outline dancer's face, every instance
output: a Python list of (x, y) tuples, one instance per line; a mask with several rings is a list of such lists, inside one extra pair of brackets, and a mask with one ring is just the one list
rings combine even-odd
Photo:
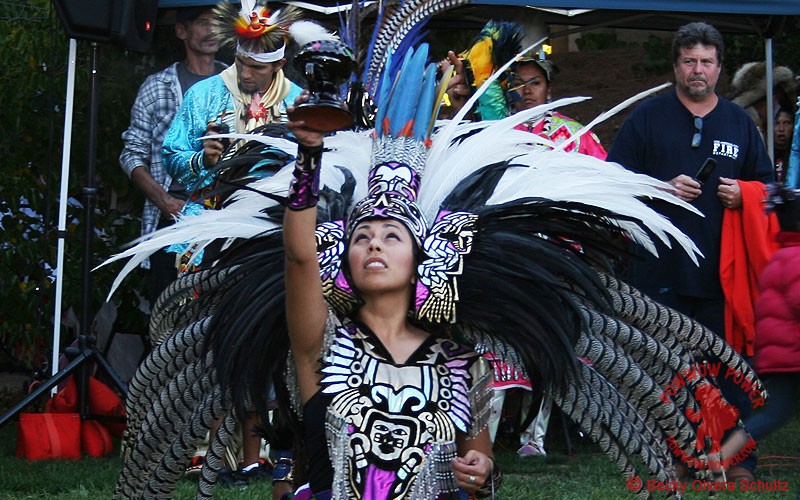
[(521, 63), (517, 68), (512, 82), (511, 83), (512, 88), (517, 87), (515, 91), (518, 95), (519, 99), (515, 104), (515, 111), (523, 111), (545, 103), (550, 100), (550, 86), (547, 80), (545, 72), (535, 63)]
[(414, 249), (415, 242), (409, 230), (401, 223), (392, 219), (369, 219), (358, 224), (352, 234), (348, 252), (349, 269), (353, 283), (361, 293), (407, 290), (416, 281)]
[(257, 92), (264, 93), (269, 89), (273, 82), (277, 73), (284, 65), (286, 61), (284, 58), (278, 61), (269, 63), (263, 63), (248, 57), (237, 54), (235, 60), (238, 78), (238, 84), (241, 91), (245, 93), (250, 94)]

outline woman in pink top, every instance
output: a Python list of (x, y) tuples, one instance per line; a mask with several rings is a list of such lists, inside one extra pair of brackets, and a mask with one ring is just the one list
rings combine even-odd
[[(511, 76), (511, 85), (508, 92), (509, 105), (513, 112), (519, 112), (550, 101), (552, 77), (557, 71), (556, 67), (548, 60), (541, 60), (534, 57), (524, 57), (517, 63)], [(558, 144), (570, 139), (583, 125), (569, 117), (554, 111), (547, 111), (545, 115), (529, 122), (518, 125), (516, 129), (530, 132), (549, 139)], [(594, 132), (588, 132), (566, 147), (565, 151), (575, 151), (605, 160), (607, 153)]]

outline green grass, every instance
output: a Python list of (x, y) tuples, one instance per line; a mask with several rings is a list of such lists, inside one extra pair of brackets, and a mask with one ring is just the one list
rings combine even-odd
[[(496, 445), (496, 456), (506, 477), (497, 497), (503, 499), (600, 499), (633, 498), (616, 468), (588, 439), (573, 436), (574, 453), (568, 456), (558, 432), (552, 430), (548, 436), (548, 456), (544, 458), (518, 459), (515, 454), (516, 447), (513, 442), (503, 439)], [(111, 497), (116, 477), (121, 467), (121, 460), (116, 456), (105, 458), (87, 458), (77, 461), (53, 461), (31, 462), (15, 458), (16, 440), (16, 423), (12, 422), (0, 430), (0, 499), (106, 499)], [(715, 495), (715, 499), (747, 499), (796, 498), (800, 489), (800, 415), (760, 444), (757, 478), (767, 483), (776, 480), (789, 482), (789, 493), (759, 492), (726, 492)], [(269, 484), (258, 483), (245, 490), (217, 490), (217, 499), (271, 499)], [(188, 480), (180, 480), (175, 496), (177, 500), (195, 498), (194, 483)], [(689, 483), (686, 497), (690, 499), (708, 498), (707, 493), (692, 491)], [(551, 425), (558, 429), (559, 420), (555, 418)]]

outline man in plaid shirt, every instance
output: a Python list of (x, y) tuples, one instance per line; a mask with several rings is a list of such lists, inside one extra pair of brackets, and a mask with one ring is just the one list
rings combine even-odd
[[(120, 156), (120, 166), (146, 197), (142, 218), (142, 236), (152, 233), (155, 229), (172, 223), (183, 207), (188, 196), (184, 187), (173, 180), (164, 168), (162, 161), (162, 142), (187, 89), (195, 83), (218, 73), (228, 66), (214, 59), (220, 45), (211, 32), (212, 6), (181, 8), (176, 13), (175, 35), (185, 44), (185, 60), (174, 63), (165, 69), (148, 77), (141, 86), (131, 111), (131, 121), (128, 129), (122, 134), (124, 148)], [(143, 266), (150, 269), (148, 296), (151, 306), (163, 289), (176, 278), (175, 254), (167, 253), (162, 250), (152, 256)]]

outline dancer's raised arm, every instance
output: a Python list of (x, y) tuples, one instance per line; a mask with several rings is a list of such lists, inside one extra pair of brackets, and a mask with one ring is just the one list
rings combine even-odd
[[(319, 173), (323, 144), (323, 134), (305, 127), (304, 122), (290, 122), (289, 127), (298, 139), (299, 144), (296, 165), (289, 193), (287, 208), (284, 218), (284, 234), (286, 279), (286, 312), (292, 352), (297, 366), (299, 386), (302, 400), (306, 402), (318, 389), (318, 364), (327, 314), (327, 307), (324, 300), (319, 272), (315, 235), (317, 212), (316, 206), (319, 192)], [(298, 103), (307, 99), (307, 93), (298, 98)]]

